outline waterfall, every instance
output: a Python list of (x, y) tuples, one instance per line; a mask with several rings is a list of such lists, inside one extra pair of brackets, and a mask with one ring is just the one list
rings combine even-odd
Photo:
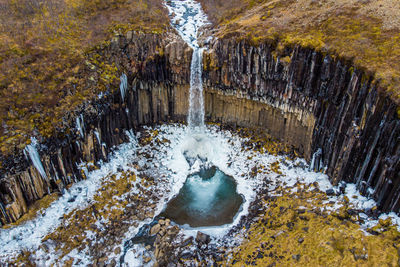
[(94, 132), (94, 133), (99, 144), (101, 144), (101, 141), (99, 133), (96, 129)]
[(122, 100), (124, 100), (128, 86), (128, 84), (127, 77), (125, 73), (123, 73), (120, 77), (120, 91)]
[(320, 161), (321, 161), (320, 157), (322, 156), (322, 149), (320, 148), (319, 147), (313, 155), (310, 163), (309, 170), (310, 171), (319, 171), (322, 165)]
[(209, 23), (206, 16), (203, 12), (199, 3), (193, 0), (182, 1), (178, 0), (169, 0), (166, 4), (171, 17), (172, 25), (178, 32), (182, 38), (193, 50), (191, 65), (189, 100), (188, 120), (188, 125), (190, 129), (202, 129), (204, 125), (204, 101), (202, 79), (202, 56), (204, 49), (199, 47), (198, 38), (199, 28)]
[(203, 48), (195, 48), (193, 52), (191, 64), (190, 88), (189, 97), (188, 124), (191, 129), (196, 128), (202, 128), (204, 125), (204, 99), (203, 95), (202, 74), (202, 58)]
[(83, 116), (81, 113), (79, 117), (78, 115), (76, 118), (76, 127), (80, 134), (83, 139), (84, 135), (84, 121)]
[(37, 145), (37, 141), (33, 136), (31, 139), (31, 144), (27, 145), (24, 151), (25, 153), (25, 155), (29, 155), (29, 157), (31, 160), (33, 164), (38, 171), (42, 177), (42, 178), (47, 179), (47, 176), (42, 164), (39, 154), (36, 147)]

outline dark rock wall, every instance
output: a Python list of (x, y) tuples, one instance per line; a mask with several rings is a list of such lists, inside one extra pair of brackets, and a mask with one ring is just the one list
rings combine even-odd
[[(271, 46), (263, 45), (255, 47), (244, 42), (236, 42), (232, 40), (218, 40), (213, 45), (209, 55), (205, 56), (205, 66), (204, 81), (208, 87), (221, 94), (267, 104), (273, 110), (262, 117), (257, 109), (252, 115), (257, 126), (269, 125), (275, 129), (267, 129), (272, 135), (301, 149), (309, 160), (314, 154), (315, 170), (325, 169), (334, 184), (343, 181), (356, 183), (361, 192), (374, 198), (383, 211), (400, 211), (400, 121), (397, 116), (397, 105), (381, 92), (378, 86), (358, 70), (340, 61), (305, 48), (287, 48), (279, 57)], [(288, 133), (296, 131), (294, 137)]]
[(128, 90), (123, 100), (119, 88), (101, 98), (89, 102), (74, 114), (69, 114), (74, 118), (83, 115), (83, 137), (76, 128), (75, 119), (71, 120), (70, 128), (75, 130), (63, 139), (51, 139), (42, 144), (38, 150), (47, 177), (42, 177), (33, 165), (30, 159), (22, 152), (7, 159), (7, 172), (3, 173), (0, 180), (0, 223), (5, 224), (15, 221), (27, 212), (29, 205), (51, 192), (63, 192), (66, 186), (86, 178), (83, 172), (78, 167), (81, 161), (95, 163), (101, 160), (106, 160), (113, 147), (122, 143), (128, 141), (127, 130), (136, 129), (145, 124), (151, 124), (173, 120), (184, 120), (187, 112), (187, 97), (190, 69), (191, 50), (180, 40), (174, 41), (175, 35), (165, 36), (146, 34), (136, 35), (129, 33), (113, 40), (110, 45), (101, 52), (111, 59), (128, 77)]

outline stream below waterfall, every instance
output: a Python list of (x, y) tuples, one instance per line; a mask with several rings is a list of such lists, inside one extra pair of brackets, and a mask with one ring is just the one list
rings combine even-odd
[[(359, 194), (354, 184), (341, 184), (333, 187), (325, 174), (315, 171), (289, 147), (269, 138), (266, 134), (254, 129), (205, 124), (202, 77), (202, 54), (205, 48), (199, 46), (198, 36), (200, 28), (208, 23), (199, 3), (192, 0), (183, 1), (169, 0), (166, 4), (171, 16), (171, 23), (193, 50), (190, 82), (188, 124), (167, 124), (126, 132), (130, 141), (115, 148), (108, 162), (81, 163), (80, 167), (87, 179), (74, 184), (61, 195), (56, 195), (47, 208), (40, 208), (35, 217), (0, 231), (0, 263), (28, 264), (33, 262), (39, 266), (87, 266), (93, 264), (101, 266), (207, 266), (215, 263), (230, 265), (261, 265), (276, 262), (281, 265), (304, 264), (315, 258), (331, 259), (333, 265), (339, 262), (349, 263), (353, 260), (378, 259), (384, 254), (388, 262), (395, 262), (397, 253), (394, 243), (397, 237), (395, 223), (400, 224), (400, 219), (394, 214), (377, 214), (374, 201)], [(121, 76), (121, 95), (123, 99), (127, 89), (127, 76)], [(36, 154), (34, 146), (29, 146), (27, 152), (31, 158)], [(81, 130), (83, 123), (78, 116), (77, 124)], [(40, 173), (41, 162), (34, 161)], [(370, 250), (374, 246), (383, 249), (379, 251)], [(383, 231), (389, 235), (382, 237)]]

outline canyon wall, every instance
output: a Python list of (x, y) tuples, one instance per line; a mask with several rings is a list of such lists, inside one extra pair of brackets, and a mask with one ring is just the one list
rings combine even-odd
[[(233, 121), (267, 128), (268, 132), (278, 139), (294, 145), (302, 151), (307, 159), (313, 157), (314, 169), (318, 171), (324, 169), (331, 179), (334, 185), (342, 181), (355, 183), (361, 192), (374, 198), (383, 211), (400, 211), (400, 121), (397, 114), (398, 106), (384, 94), (372, 79), (365, 76), (363, 72), (342, 61), (312, 50), (299, 47), (288, 48), (278, 54), (273, 46), (267, 45), (251, 46), (246, 41), (216, 40), (204, 61), (204, 83), (219, 95), (225, 95), (210, 105), (212, 112), (207, 114), (209, 118), (224, 122)], [(227, 106), (228, 114), (223, 114), (220, 106)]]
[[(17, 155), (12, 155), (3, 161), (6, 171), (1, 174), (0, 185), (0, 224), (6, 224), (15, 221), (27, 212), (29, 205), (35, 201), (52, 192), (62, 192), (71, 184), (86, 178), (83, 170), (79, 166), (81, 162), (92, 163), (96, 164), (100, 160), (106, 161), (113, 147), (129, 140), (126, 131), (131, 129), (136, 130), (141, 126), (170, 121), (185, 120), (187, 112), (188, 86), (190, 74), (190, 66), (191, 50), (179, 39), (175, 42), (176, 35), (136, 34), (130, 32), (125, 36), (120, 36), (116, 38), (101, 52), (118, 66), (127, 76), (127, 86), (124, 98), (118, 87), (96, 99), (89, 101), (74, 114), (69, 114), (71, 134), (67, 134), (64, 139), (50, 139), (41, 144), (37, 148), (45, 174), (41, 175), (32, 162), (27, 151), (22, 151)], [(77, 127), (77, 119), (81, 127)], [(95, 168), (92, 164), (88, 169)]]
[[(298, 47), (288, 48), (278, 57), (273, 47), (268, 45), (252, 46), (245, 42), (227, 39), (214, 41), (204, 56), (205, 111), (207, 120), (242, 126), (260, 127), (279, 140), (295, 146), (308, 159), (313, 159), (315, 171), (324, 168), (335, 184), (341, 181), (356, 182), (363, 193), (372, 195), (378, 202), (380, 208), (386, 211), (400, 209), (399, 163), (400, 151), (400, 123), (396, 113), (397, 106), (380, 92), (370, 80), (364, 77), (362, 72), (328, 56)], [(71, 124), (71, 128), (77, 130), (62, 140), (56, 139), (46, 140), (38, 149), (46, 175), (42, 176), (23, 152), (4, 161), (7, 171), (2, 174), (0, 181), (0, 220), (2, 224), (13, 222), (25, 213), (31, 203), (51, 192), (62, 191), (74, 182), (85, 179), (84, 172), (77, 166), (81, 161), (95, 163), (100, 160), (106, 160), (113, 146), (128, 140), (126, 130), (132, 129), (137, 130), (141, 125), (172, 121), (185, 121), (188, 108), (188, 94), (190, 71), (191, 49), (175, 34), (136, 34), (129, 32), (124, 36), (116, 37), (101, 53), (110, 58), (127, 77), (128, 86), (124, 98), (117, 87), (103, 97), (89, 102), (71, 117), (81, 117), (83, 136), (76, 128), (75, 122)]]

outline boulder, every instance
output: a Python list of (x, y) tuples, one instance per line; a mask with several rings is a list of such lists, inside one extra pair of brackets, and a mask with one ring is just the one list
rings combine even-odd
[(198, 230), (196, 238), (196, 242), (200, 244), (208, 244), (211, 240), (210, 236), (199, 231)]

